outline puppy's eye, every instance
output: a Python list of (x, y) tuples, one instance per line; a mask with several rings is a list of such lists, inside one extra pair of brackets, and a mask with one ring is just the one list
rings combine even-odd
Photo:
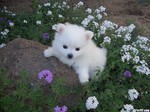
[(77, 51), (78, 51), (81, 49), (79, 48), (74, 49)]
[(63, 48), (65, 49), (69, 48), (65, 45), (63, 45)]

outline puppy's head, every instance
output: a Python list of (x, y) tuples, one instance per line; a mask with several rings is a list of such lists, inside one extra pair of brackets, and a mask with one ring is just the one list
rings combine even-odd
[(69, 59), (74, 59), (83, 54), (84, 51), (85, 53), (85, 48), (91, 40), (93, 36), (94, 35), (92, 31), (86, 30), (82, 27), (77, 25), (66, 23), (68, 24), (63, 24), (59, 23), (61, 24), (57, 24), (55, 31), (56, 30), (55, 38), (53, 42), (53, 47), (58, 50), (58, 51), (62, 53), (62, 55)]

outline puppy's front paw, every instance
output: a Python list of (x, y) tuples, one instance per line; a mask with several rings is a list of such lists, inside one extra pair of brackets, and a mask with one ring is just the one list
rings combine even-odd
[(53, 50), (50, 46), (50, 48), (44, 50), (44, 55), (45, 57), (49, 57), (53, 55)]
[(88, 83), (89, 82), (89, 78), (87, 77), (80, 77), (79, 80), (82, 85)]

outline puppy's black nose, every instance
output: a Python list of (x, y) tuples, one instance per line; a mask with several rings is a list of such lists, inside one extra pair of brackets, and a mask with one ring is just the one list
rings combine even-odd
[(68, 54), (68, 58), (71, 59), (73, 58), (73, 55), (72, 54)]

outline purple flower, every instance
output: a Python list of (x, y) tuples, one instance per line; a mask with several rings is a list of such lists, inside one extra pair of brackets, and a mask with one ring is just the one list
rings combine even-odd
[(4, 20), (1, 16), (0, 21), (0, 22)]
[(126, 70), (123, 74), (125, 77), (131, 77), (131, 72)]
[(47, 40), (49, 38), (49, 34), (48, 33), (44, 33), (42, 37), (43, 37), (44, 40)]
[(11, 20), (7, 20), (8, 23), (12, 23), (12, 21)]
[(54, 112), (67, 112), (67, 109), (69, 109), (65, 106), (61, 107), (57, 106), (54, 108)]
[(40, 79), (45, 78), (45, 80), (49, 83), (53, 82), (52, 81), (53, 76), (51, 72), (48, 70), (45, 70), (41, 71), (38, 75), (39, 80)]

